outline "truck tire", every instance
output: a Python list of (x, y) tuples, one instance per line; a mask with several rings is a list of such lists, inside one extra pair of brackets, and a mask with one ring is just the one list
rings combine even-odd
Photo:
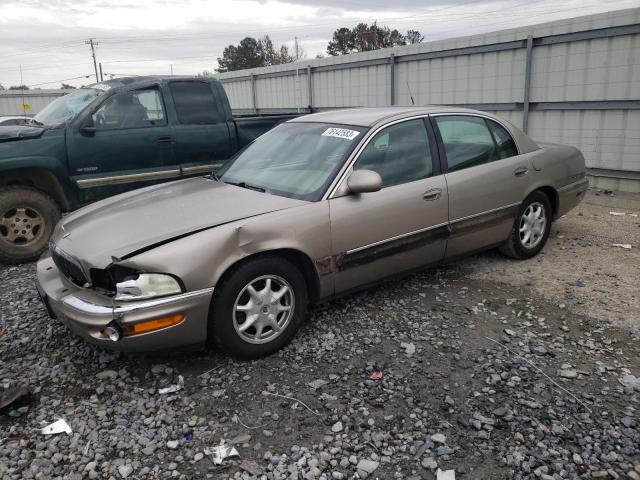
[(17, 264), (35, 260), (47, 249), (50, 236), (61, 215), (60, 207), (50, 196), (36, 189), (24, 186), (10, 186), (0, 188), (0, 262), (7, 264)]

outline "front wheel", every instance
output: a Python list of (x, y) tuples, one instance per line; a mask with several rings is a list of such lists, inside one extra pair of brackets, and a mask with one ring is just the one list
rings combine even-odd
[(302, 324), (305, 316), (308, 302), (307, 286), (304, 278), (297, 267), (287, 260), (279, 257), (260, 257), (248, 261), (233, 269), (216, 288), (209, 320), (209, 335), (223, 351), (240, 358), (257, 358), (273, 353), (288, 344)]
[(519, 259), (527, 259), (536, 255), (544, 246), (549, 235), (552, 217), (552, 210), (550, 202), (547, 196), (542, 191), (535, 191), (528, 196), (521, 205), (509, 237), (505, 243), (500, 247), (500, 251), (507, 256)]
[(57, 222), (60, 218), (60, 209), (55, 201), (45, 193), (29, 187), (15, 186), (0, 188), (0, 262), (12, 264), (36, 260), (47, 248), (49, 239)]

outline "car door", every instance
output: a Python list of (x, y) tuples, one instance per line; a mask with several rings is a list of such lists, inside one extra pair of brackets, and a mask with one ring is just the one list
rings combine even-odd
[(166, 180), (179, 178), (180, 170), (173, 157), (173, 131), (167, 121), (166, 111), (161, 93), (157, 85), (144, 88), (120, 92), (109, 97), (91, 114), (82, 121), (80, 128), (70, 129), (67, 143), (69, 165), (79, 189), (81, 201), (85, 202)]
[(181, 165), (183, 175), (195, 175), (210, 172), (220, 166), (231, 156), (232, 148), (229, 126), (224, 116), (222, 106), (218, 104), (210, 82), (203, 80), (175, 80), (168, 83), (176, 115), (175, 136), (175, 145), (174, 150), (178, 161)]
[(448, 242), (446, 256), (453, 257), (502, 242), (508, 237), (520, 205), (527, 193), (529, 165), (528, 155), (519, 155), (515, 142), (505, 127), (490, 119), (481, 116), (441, 114), (431, 116), (446, 167), (445, 176), (449, 194), (449, 214), (451, 235)]
[(370, 138), (355, 160), (352, 170), (365, 169), (378, 172), (382, 178), (383, 188), (375, 193), (349, 194), (344, 186), (338, 189), (339, 195), (329, 200), (330, 206), (332, 247), (336, 260), (335, 289), (337, 293), (373, 282), (383, 277), (440, 261), (444, 257), (446, 241), (448, 213), (446, 184), (444, 177), (440, 174), (434, 138), (423, 118), (400, 121), (383, 128)]

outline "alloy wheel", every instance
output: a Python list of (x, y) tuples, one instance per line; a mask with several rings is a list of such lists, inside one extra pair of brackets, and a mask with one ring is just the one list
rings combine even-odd
[(19, 207), (12, 208), (4, 212), (0, 217), (0, 240), (15, 246), (27, 246), (38, 241), (42, 235), (44, 230), (44, 218), (38, 211), (30, 207)]
[(519, 230), (519, 237), (522, 245), (528, 249), (533, 249), (542, 241), (547, 227), (547, 220), (544, 206), (538, 202), (533, 202), (527, 206), (520, 219)]
[(249, 282), (240, 292), (235, 301), (233, 309), (233, 322), (235, 330), (242, 339), (250, 343), (259, 344), (270, 342), (282, 334), (287, 327), (294, 313), (295, 297), (292, 287), (284, 278), (274, 275), (263, 275)]

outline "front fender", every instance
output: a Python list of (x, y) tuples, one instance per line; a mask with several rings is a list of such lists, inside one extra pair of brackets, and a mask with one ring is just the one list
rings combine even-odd
[[(187, 292), (215, 286), (224, 273), (236, 263), (252, 255), (285, 249), (297, 251), (305, 255), (314, 262), (331, 254), (331, 244), (329, 218), (329, 207), (327, 202), (315, 202), (230, 223), (175, 240), (130, 258), (118, 264), (143, 270), (170, 273), (178, 276), (184, 282)], [(331, 292), (330, 275), (319, 278), (321, 294)]]

